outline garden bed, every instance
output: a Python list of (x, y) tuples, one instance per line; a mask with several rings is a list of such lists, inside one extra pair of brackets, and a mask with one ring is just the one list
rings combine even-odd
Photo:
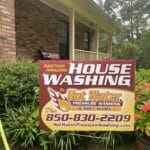
[[(22, 59), (24, 60), (18, 60), (15, 62), (7, 62), (0, 65), (0, 97), (1, 101), (0, 106), (0, 116), (2, 119), (9, 143), (12, 147), (11, 150), (24, 150), (22, 149), (35, 150), (52, 149), (59, 150), (70, 150), (71, 148), (74, 150), (100, 150), (98, 149), (105, 150), (112, 150), (113, 148), (116, 150), (135, 150), (135, 139), (133, 131), (129, 133), (113, 132), (62, 132), (48, 131), (50, 132), (39, 130), (39, 124), (38, 120), (39, 116), (38, 105), (39, 105), (38, 94), (39, 90), (38, 83), (38, 64), (31, 62), (33, 61)], [(142, 81), (150, 82), (150, 70), (141, 70), (136, 73), (136, 82), (138, 83)], [(13, 143), (16, 143), (13, 147)]]

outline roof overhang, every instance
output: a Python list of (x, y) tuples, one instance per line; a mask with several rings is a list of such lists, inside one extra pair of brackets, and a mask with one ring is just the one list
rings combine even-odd
[(70, 11), (70, 9), (73, 9), (75, 12), (77, 14), (89, 20), (90, 20), (90, 22), (94, 24), (98, 24), (100, 28), (106, 32), (111, 33), (117, 32), (119, 29), (118, 25), (98, 6), (93, 0), (39, 0), (46, 3), (54, 7), (67, 15), (69, 15)]

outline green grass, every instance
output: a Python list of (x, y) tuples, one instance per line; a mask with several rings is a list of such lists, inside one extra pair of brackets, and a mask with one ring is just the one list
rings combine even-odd
[[(110, 148), (107, 148), (98, 146), (98, 144), (88, 144), (88, 142), (86, 143), (81, 144), (83, 145), (79, 145), (73, 146), (75, 147), (71, 150), (136, 150), (135, 148), (135, 144), (134, 142), (131, 146), (131, 142), (128, 146), (127, 144), (116, 145), (114, 149)], [(42, 150), (44, 149), (38, 146), (34, 147), (33, 147), (26, 149), (22, 147), (20, 147), (20, 146), (16, 144), (16, 146), (13, 146), (11, 150), (21, 150), (19, 149), (24, 150)], [(4, 147), (3, 149), (1, 144), (3, 143), (0, 142), (0, 150), (4, 150)]]

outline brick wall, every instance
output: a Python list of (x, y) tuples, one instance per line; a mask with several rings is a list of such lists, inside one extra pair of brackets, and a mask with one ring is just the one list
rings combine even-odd
[(46, 52), (59, 52), (59, 21), (64, 19), (67, 23), (70, 19), (66, 16), (53, 9), (42, 3), (36, 0), (16, 0), (15, 6), (16, 8), (16, 37), (17, 55), (25, 57), (29, 57), (33, 59), (37, 60), (38, 58), (37, 50), (40, 49)]
[[(0, 0), (0, 60), (4, 59), (5, 58), (16, 58), (16, 54), (17, 52), (17, 56), (29, 57), (34, 59), (38, 59), (37, 50), (38, 49), (45, 50), (43, 51), (50, 52), (59, 52), (59, 21), (62, 20), (69, 22), (69, 18), (63, 14), (55, 10), (36, 0), (15, 0), (15, 9), (14, 8), (14, 0)], [(79, 49), (83, 49), (83, 40), (84, 42), (83, 36), (83, 32), (85, 31), (89, 31), (91, 35), (91, 49), (93, 49), (92, 45), (93, 41), (92, 40), (94, 36), (94, 31), (78, 22), (76, 22), (76, 29), (75, 48)], [(16, 26), (16, 38), (15, 35), (15, 24)]]
[(15, 19), (14, 14), (14, 0), (0, 0), (0, 61), (4, 60), (2, 59), (10, 58), (14, 59), (16, 56), (15, 38), (15, 24), (14, 17)]

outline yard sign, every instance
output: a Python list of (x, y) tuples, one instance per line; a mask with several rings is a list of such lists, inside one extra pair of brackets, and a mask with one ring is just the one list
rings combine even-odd
[(40, 128), (43, 129), (59, 130), (72, 131), (70, 130), (77, 131), (133, 131), (134, 129), (134, 74), (134, 61), (120, 60), (89, 61), (55, 61), (40, 61)]

